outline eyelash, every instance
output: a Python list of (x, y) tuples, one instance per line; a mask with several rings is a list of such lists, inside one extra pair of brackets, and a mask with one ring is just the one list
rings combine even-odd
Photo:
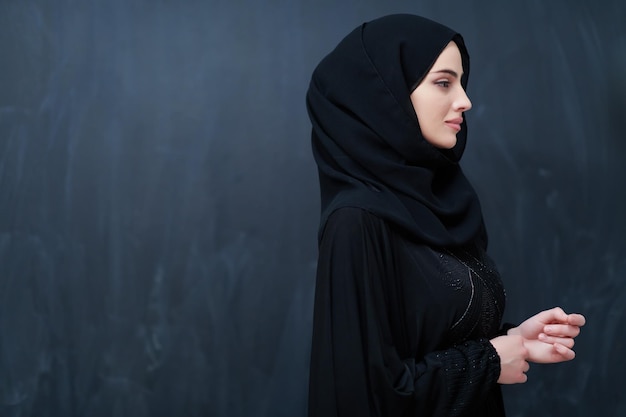
[(451, 84), (450, 81), (444, 80), (440, 80), (442, 81), (436, 81), (435, 84), (439, 86), (444, 88), (448, 88), (450, 85)]

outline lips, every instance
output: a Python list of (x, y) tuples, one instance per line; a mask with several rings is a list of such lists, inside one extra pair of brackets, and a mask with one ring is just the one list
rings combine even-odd
[(445, 123), (448, 126), (457, 131), (460, 131), (461, 129), (461, 125), (463, 122), (463, 118), (453, 118), (455, 119), (446, 120)]

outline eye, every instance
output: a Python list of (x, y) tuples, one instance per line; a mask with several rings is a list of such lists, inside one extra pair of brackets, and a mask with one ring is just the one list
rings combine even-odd
[(435, 85), (445, 88), (448, 88), (450, 85), (450, 81), (446, 80), (440, 80), (435, 82)]

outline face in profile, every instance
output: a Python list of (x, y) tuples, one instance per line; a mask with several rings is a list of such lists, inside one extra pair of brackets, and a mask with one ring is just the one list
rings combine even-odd
[(458, 46), (452, 40), (441, 53), (429, 71), (415, 90), (409, 95), (419, 123), (421, 131), (425, 139), (435, 147), (443, 149), (452, 149), (456, 144), (457, 140), (456, 135), (460, 131), (463, 120), (463, 113), (471, 108), (471, 103), (461, 83), (461, 77), (463, 73), (462, 59)]

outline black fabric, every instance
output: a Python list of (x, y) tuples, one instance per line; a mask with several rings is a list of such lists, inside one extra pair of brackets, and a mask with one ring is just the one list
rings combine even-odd
[(470, 62), (462, 37), (445, 26), (417, 16), (391, 15), (365, 24), (351, 32), (315, 69), (307, 95), (307, 105), (313, 126), (312, 145), (319, 172), (322, 207), (310, 376), (309, 417), (452, 417), (471, 416), (500, 417), (505, 414), (498, 380), (501, 361), (489, 340), (499, 334), (505, 299), (501, 279), (485, 253), (486, 237), (479, 200), (458, 164), (466, 145), (467, 127), (465, 121), (457, 137), (457, 145), (451, 150), (442, 151), (429, 144), (423, 137), (409, 96), (451, 40), (460, 47), (464, 71), (462, 85), (466, 86)]
[(346, 36), (332, 52), (323, 59), (314, 71), (307, 95), (307, 106), (313, 127), (312, 136), (313, 151), (319, 170), (322, 209), (321, 230), (332, 212), (340, 207), (355, 206), (364, 208), (399, 226), (418, 240), (438, 246), (461, 245), (480, 238), (486, 242), (480, 205), (477, 196), (458, 164), (466, 144), (467, 124), (463, 122), (456, 147), (451, 150), (442, 151), (429, 144), (422, 136), (410, 99), (411, 92), (428, 71), (440, 53), (453, 39), (461, 51), (464, 69), (462, 84), (466, 85), (469, 72), (469, 58), (462, 37), (447, 27), (421, 17), (409, 15), (392, 15), (364, 24)]
[(337, 209), (329, 218), (321, 238), (316, 287), (313, 340), (310, 372), (309, 417), (444, 417), (467, 416), (500, 417), (504, 415), (500, 386), (496, 383), (500, 372), (499, 357), (489, 340), (499, 332), (505, 298), (499, 275), (480, 246), (470, 245), (460, 248), (437, 250), (409, 239), (383, 219), (360, 208)]

